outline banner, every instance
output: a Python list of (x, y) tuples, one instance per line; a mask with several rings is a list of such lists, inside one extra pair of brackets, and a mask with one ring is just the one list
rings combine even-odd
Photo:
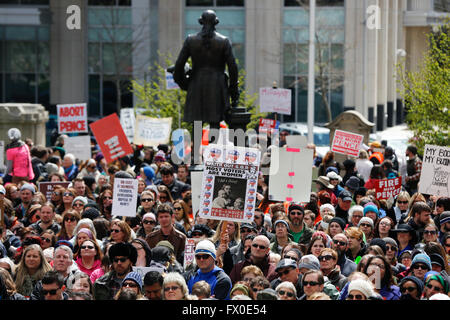
[(80, 161), (88, 160), (92, 157), (91, 150), (91, 144), (90, 137), (89, 135), (85, 135), (83, 136), (79, 136), (69, 137), (64, 140), (64, 148), (66, 152), (66, 153), (70, 153), (76, 156)]
[(291, 115), (291, 90), (287, 89), (278, 89), (280, 88), (275, 89), (270, 87), (264, 87), (259, 89), (260, 107), (260, 112), (274, 112), (282, 114)]
[(261, 118), (259, 122), (259, 133), (272, 133), (276, 130), (274, 129), (278, 129), (280, 122), (272, 119), (267, 119)]
[(256, 192), (259, 169), (260, 157), (260, 153), (259, 149), (211, 144), (204, 148), (203, 156), (204, 164), (199, 213), (201, 217), (209, 219), (224, 220), (239, 222), (249, 222), (253, 221), (256, 198)]
[(425, 194), (450, 197), (450, 148), (446, 147), (426, 144), (428, 145), (425, 145), (418, 191)]
[(357, 157), (361, 148), (363, 141), (364, 136), (357, 134), (340, 130), (336, 130), (333, 139), (331, 151), (342, 154), (349, 155)]
[(135, 217), (137, 213), (137, 205), (138, 183), (137, 179), (127, 179), (115, 178), (114, 180), (113, 197), (112, 210), (111, 212), (113, 216), (118, 216)]
[(195, 245), (196, 247), (195, 239), (191, 238), (187, 238), (186, 241), (184, 255), (184, 262), (183, 266), (185, 270), (190, 264), (191, 264), (194, 262), (195, 254)]
[(134, 137), (134, 144), (142, 144), (146, 146), (152, 146), (156, 147), (160, 144), (166, 144), (170, 141), (170, 137), (172, 122), (172, 118), (153, 118), (145, 116), (139, 115), (136, 118), (136, 123)]
[(125, 134), (127, 137), (129, 142), (132, 143), (134, 135), (135, 127), (135, 120), (134, 109), (132, 108), (122, 108), (120, 111), (120, 121), (123, 131), (124, 129)]
[(82, 103), (80, 104), (71, 104), (57, 105), (58, 127), (58, 133), (88, 133), (87, 110), (87, 103)]
[(402, 181), (401, 177), (397, 177), (399, 178), (387, 179), (378, 179), (374, 181), (375, 185), (376, 197), (377, 200), (386, 200), (390, 198), (394, 198), (401, 192), (402, 188)]
[(38, 190), (46, 197), (47, 201), (50, 201), (51, 200), (51, 196), (55, 186), (61, 186), (67, 189), (71, 182), (66, 181), (64, 182), (38, 182)]
[(122, 128), (118, 117), (116, 113), (114, 113), (91, 124), (90, 127), (105, 158), (108, 164), (119, 158), (133, 153), (133, 150)]

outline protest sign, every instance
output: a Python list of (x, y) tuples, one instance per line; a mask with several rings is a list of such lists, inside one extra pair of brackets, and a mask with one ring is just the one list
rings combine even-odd
[(187, 267), (194, 262), (195, 254), (195, 248), (196, 244), (195, 243), (195, 239), (189, 238), (187, 238), (186, 241), (184, 255), (184, 264), (183, 266), (186, 270), (186, 266)]
[(259, 89), (260, 107), (260, 112), (274, 112), (282, 114), (291, 115), (291, 90), (287, 89), (274, 88), (268, 87), (264, 87)]
[(153, 118), (145, 116), (139, 115), (136, 118), (136, 122), (134, 138), (134, 144), (142, 144), (146, 146), (152, 146), (156, 147), (160, 144), (166, 144), (170, 141), (170, 137), (172, 122), (172, 118)]
[(359, 155), (359, 151), (360, 151), (364, 136), (357, 134), (340, 130), (336, 130), (333, 139), (331, 151), (347, 155), (355, 156), (355, 157)]
[(88, 133), (87, 110), (87, 106), (85, 102), (80, 104), (69, 104), (57, 105), (58, 127), (58, 133)]
[(143, 280), (146, 274), (147, 273), (151, 271), (155, 271), (155, 269), (150, 267), (142, 267), (132, 266), (132, 271), (139, 273), (141, 276)]
[(0, 166), (2, 169), (5, 165), (4, 159), (5, 153), (5, 145), (4, 141), (0, 141)]
[(114, 113), (91, 124), (90, 127), (105, 158), (108, 164), (119, 158), (133, 153), (133, 150), (121, 126), (118, 116)]
[(425, 146), (418, 191), (425, 194), (450, 197), (450, 148), (446, 147), (426, 144)]
[(401, 192), (402, 188), (402, 181), (401, 177), (396, 177), (398, 178), (388, 179), (378, 179), (374, 181), (376, 195), (376, 199), (379, 200), (386, 200), (390, 198), (394, 198)]
[(54, 190), (55, 186), (61, 186), (67, 189), (71, 182), (65, 181), (63, 182), (59, 181), (57, 182), (38, 182), (38, 190), (46, 197), (47, 201), (50, 201), (52, 193)]
[(66, 152), (66, 153), (70, 153), (74, 155), (76, 155), (77, 158), (82, 161), (90, 159), (92, 155), (91, 152), (91, 147), (90, 138), (89, 134), (84, 136), (79, 136), (69, 137), (64, 140), (64, 148)]
[(180, 89), (177, 83), (174, 81), (173, 74), (169, 72), (165, 71), (166, 87), (167, 90), (176, 89)]
[(273, 133), (279, 126), (279, 121), (276, 121), (272, 119), (267, 119), (261, 118), (259, 124), (259, 133)]
[(302, 136), (287, 136), (287, 148), (275, 148), (279, 153), (274, 153), (275, 149), (272, 150), (270, 169), (269, 190), (269, 200), (295, 202), (310, 202), (311, 185), (308, 181), (312, 181), (313, 150), (306, 147), (307, 143), (306, 137)]
[(178, 159), (182, 160), (185, 156), (185, 147), (184, 136), (185, 134), (183, 129), (177, 129), (172, 132), (172, 140), (174, 148), (173, 153), (174, 151)]
[(134, 179), (127, 179), (115, 178), (114, 181), (113, 197), (112, 212), (111, 210), (113, 216), (118, 216), (135, 217), (137, 212), (137, 205), (138, 181)]
[(203, 171), (192, 171), (190, 172), (191, 182), (191, 189), (192, 195), (191, 193), (192, 201), (192, 208), (193, 215), (194, 221), (197, 213), (198, 213), (200, 201), (201, 193), (202, 181), (203, 175)]
[(132, 108), (122, 108), (120, 111), (120, 121), (123, 131), (124, 129), (125, 134), (127, 137), (129, 142), (132, 143), (134, 135), (135, 127), (135, 120), (134, 109)]
[(201, 217), (209, 219), (224, 220), (239, 222), (253, 222), (256, 199), (257, 180), (259, 171), (260, 153), (259, 149), (221, 145), (211, 144), (204, 148), (203, 156), (204, 162), (204, 169), (203, 173), (199, 213)]

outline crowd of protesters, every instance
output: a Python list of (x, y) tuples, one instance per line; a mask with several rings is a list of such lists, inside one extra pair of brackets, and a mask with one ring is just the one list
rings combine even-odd
[[(322, 158), (315, 155), (314, 164), (318, 169), (319, 175), (308, 203), (280, 202), (268, 200), (268, 176), (261, 174), (258, 183), (257, 207), (252, 224), (205, 219), (192, 211), (190, 166), (171, 163), (171, 145), (161, 145), (155, 148), (132, 145), (134, 153), (111, 163), (106, 162), (94, 139), (91, 143), (92, 159), (81, 161), (64, 149), (65, 134), (58, 136), (51, 147), (35, 146), (30, 138), (23, 141), (19, 129), (8, 130), (9, 143), (6, 147), (6, 167), (0, 186), (0, 199), (3, 203), (4, 223), (1, 227), (0, 258), (0, 300), (200, 300), (204, 299), (267, 300), (449, 300), (450, 198), (418, 193), (421, 167), (421, 160), (414, 145), (408, 147), (403, 190), (391, 201), (377, 200), (374, 193), (374, 179), (385, 179), (399, 176), (399, 163), (392, 147), (362, 150), (358, 158), (338, 163), (330, 151)], [(138, 203), (135, 217), (112, 216), (114, 178), (138, 179)], [(70, 182), (69, 187), (55, 186), (49, 199), (38, 190), (39, 182)], [(187, 238), (195, 239), (195, 258), (192, 264), (184, 266), (184, 252)], [(136, 270), (145, 266), (145, 275)]]

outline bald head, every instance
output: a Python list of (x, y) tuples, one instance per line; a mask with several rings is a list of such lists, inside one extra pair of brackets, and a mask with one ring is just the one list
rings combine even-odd
[(252, 260), (257, 261), (263, 260), (269, 252), (270, 250), (270, 243), (269, 239), (265, 236), (261, 235), (258, 235), (253, 239), (252, 243), (251, 252), (251, 256)]

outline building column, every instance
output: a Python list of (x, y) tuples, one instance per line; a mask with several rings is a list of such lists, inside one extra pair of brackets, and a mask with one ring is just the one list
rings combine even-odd
[(165, 64), (164, 55), (170, 54), (175, 61), (182, 47), (184, 39), (184, 1), (174, 0), (165, 0), (163, 1), (159, 1), (158, 14), (159, 21), (158, 28), (159, 50), (162, 56), (159, 59), (159, 63), (163, 65)]
[(381, 131), (385, 129), (386, 117), (387, 90), (388, 78), (388, 45), (389, 19), (389, 5), (388, 0), (379, 0), (380, 13), (381, 19), (381, 30), (379, 30), (379, 38), (377, 50), (378, 50), (378, 75), (377, 82), (378, 80), (377, 101), (377, 113), (376, 117), (377, 131)]
[[(377, 105), (378, 91), (378, 85), (377, 81), (378, 77), (378, 57), (379, 35), (377, 28), (371, 28), (369, 29), (366, 25), (367, 45), (367, 82), (367, 94), (368, 116), (368, 121), (374, 122), (375, 118), (375, 109)], [(364, 2), (366, 2), (367, 6), (372, 5), (379, 6), (379, 0), (368, 0)], [(367, 21), (367, 14), (366, 19)]]

